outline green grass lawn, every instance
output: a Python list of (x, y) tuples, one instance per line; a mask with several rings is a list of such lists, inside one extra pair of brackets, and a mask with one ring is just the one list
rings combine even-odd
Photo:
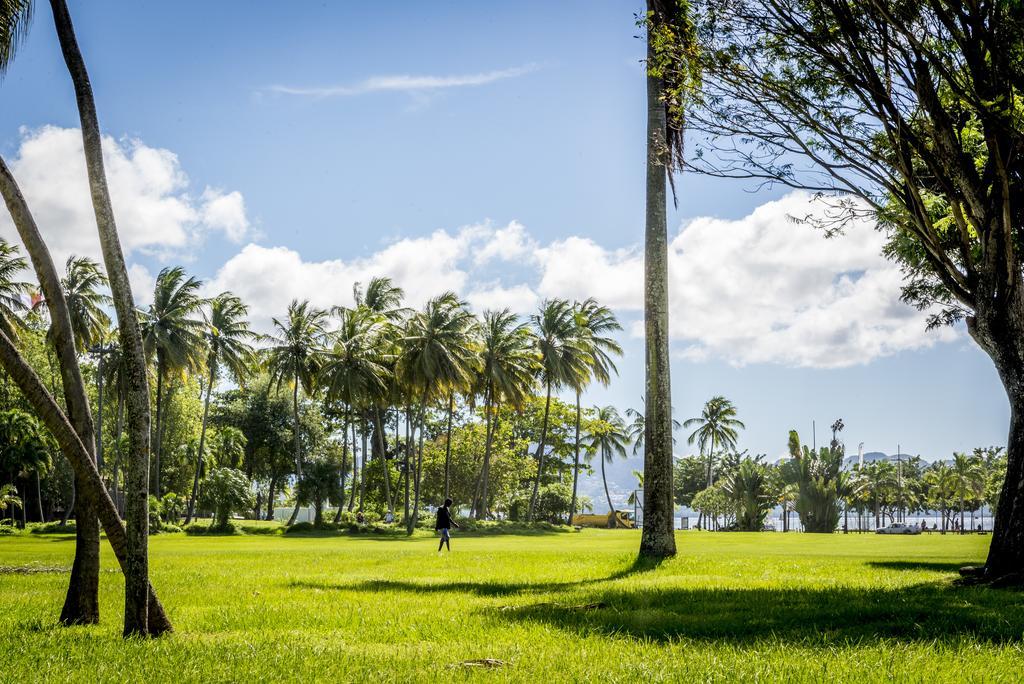
[[(651, 569), (633, 567), (639, 532), (589, 530), (579, 533), (454, 538), (452, 555), (437, 556), (435, 538), (424, 533), (412, 539), (366, 537), (294, 538), (278, 536), (196, 537), (165, 535), (152, 538), (152, 577), (178, 632), (150, 642), (121, 640), (122, 579), (108, 551), (102, 581), (103, 621), (97, 628), (55, 627), (73, 551), (72, 537), (23, 535), (0, 539), (0, 681), (439, 681), (475, 679), (541, 682), (758, 681), (825, 681), (1018, 682), (1024, 674), (1024, 593), (954, 585), (958, 566), (982, 561), (988, 537), (701, 533), (680, 533), (678, 558)], [(494, 668), (469, 667), (460, 663), (488, 657), (508, 664)], [(13, 571), (27, 565), (41, 572)]]

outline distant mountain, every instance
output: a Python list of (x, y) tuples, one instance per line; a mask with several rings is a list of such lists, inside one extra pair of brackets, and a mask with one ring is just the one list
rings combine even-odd
[[(913, 457), (909, 454), (889, 455), (883, 452), (866, 452), (863, 456), (864, 463), (872, 463), (880, 461), (889, 461), (896, 464), (899, 460), (905, 461)], [(859, 455), (855, 453), (845, 458), (843, 464), (844, 469), (849, 469), (858, 464), (859, 460)]]

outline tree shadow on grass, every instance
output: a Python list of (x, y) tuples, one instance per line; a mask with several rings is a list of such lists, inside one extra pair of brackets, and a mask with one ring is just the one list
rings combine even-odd
[(660, 565), (660, 561), (638, 558), (629, 565), (604, 577), (570, 581), (546, 582), (510, 582), (494, 581), (472, 582), (418, 582), (399, 580), (371, 580), (349, 583), (336, 583), (307, 580), (293, 580), (288, 583), (288, 587), (300, 589), (350, 591), (361, 592), (389, 592), (398, 591), (429, 594), (436, 593), (468, 593), (486, 597), (528, 594), (540, 594), (570, 590), (590, 585), (622, 579), (629, 576), (654, 570)]
[(965, 566), (978, 565), (978, 560), (967, 560), (960, 562), (918, 561), (870, 561), (866, 564), (874, 568), (894, 570), (920, 570), (946, 573), (951, 572), (956, 573), (961, 568)]
[(883, 639), (922, 641), (954, 641), (966, 636), (993, 643), (1020, 642), (1024, 633), (1024, 594), (981, 588), (956, 587), (944, 584), (922, 584), (905, 587), (880, 589), (834, 588), (711, 589), (701, 588), (618, 587), (590, 593), (578, 606), (544, 603), (488, 611), (504, 620), (542, 623), (578, 633), (634, 637), (662, 642), (680, 639), (730, 641), (745, 644), (769, 637), (825, 645), (834, 645)]

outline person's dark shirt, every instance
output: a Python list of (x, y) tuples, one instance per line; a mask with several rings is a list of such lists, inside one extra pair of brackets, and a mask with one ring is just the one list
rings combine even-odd
[(443, 506), (438, 508), (435, 526), (435, 530), (448, 529), (452, 528), (452, 521), (448, 506)]

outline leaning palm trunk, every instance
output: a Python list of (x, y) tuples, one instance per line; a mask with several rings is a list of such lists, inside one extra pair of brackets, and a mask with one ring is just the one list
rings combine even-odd
[[(293, 398), (294, 441), (293, 445), (296, 469), (296, 489), (303, 476), (302, 465), (300, 427), (298, 407), (298, 394), (299, 378), (297, 372), (294, 379)], [(294, 524), (300, 508), (299, 498), (296, 492), (296, 499), (294, 508), (290, 517), (285, 525), (290, 526)]]
[[(81, 376), (68, 307), (56, 268), (20, 189), (5, 163), (0, 158), (0, 190), (35, 270), (50, 310), (53, 346), (59, 358), (67, 415), (79, 440), (84, 444), (91, 459), (95, 462), (93, 424), (84, 382)], [(97, 516), (89, 497), (81, 497), (76, 514), (76, 540), (75, 555), (68, 590), (60, 619), (63, 624), (91, 624), (99, 621), (98, 591), (100, 562), (99, 555), (99, 526)], [(73, 496), (83, 485), (80, 473), (76, 470), (72, 488)], [(64, 518), (64, 524), (73, 506), (69, 506)]]
[(536, 503), (538, 497), (540, 481), (543, 473), (545, 462), (545, 452), (551, 395), (551, 382), (547, 383), (545, 408), (542, 423), (541, 437), (537, 453), (538, 464), (528, 514), (528, 521), (533, 522)]
[(216, 361), (211, 361), (209, 376), (207, 384), (201, 428), (200, 437), (196, 459), (193, 487), (190, 498), (185, 521), (186, 526), (190, 523), (194, 515), (196, 500), (198, 495), (200, 475), (203, 465), (203, 457), (205, 442), (205, 437), (211, 396), (216, 377)]
[[(670, 377), (668, 333), (667, 240), (666, 192), (668, 128), (665, 107), (662, 100), (663, 84), (661, 79), (647, 73), (647, 143), (644, 311), (645, 330), (646, 408), (644, 454), (645, 516), (640, 547), (640, 555), (656, 558), (672, 556), (676, 553), (673, 522), (672, 441)], [(655, 56), (649, 38), (647, 53), (649, 62)], [(652, 2), (648, 0), (648, 9), (653, 11)]]
[[(81, 483), (79, 495), (89, 509), (96, 511), (104, 531), (125, 576), (126, 586), (130, 580), (128, 564), (131, 560), (129, 547), (130, 539), (102, 482), (93, 457), (38, 376), (6, 335), (0, 332), (0, 364), (8, 372), (28, 403), (53, 436), (64, 455), (72, 465)], [(148, 624), (143, 624), (151, 635), (157, 635), (173, 630), (153, 589), (147, 582), (146, 592)]]

